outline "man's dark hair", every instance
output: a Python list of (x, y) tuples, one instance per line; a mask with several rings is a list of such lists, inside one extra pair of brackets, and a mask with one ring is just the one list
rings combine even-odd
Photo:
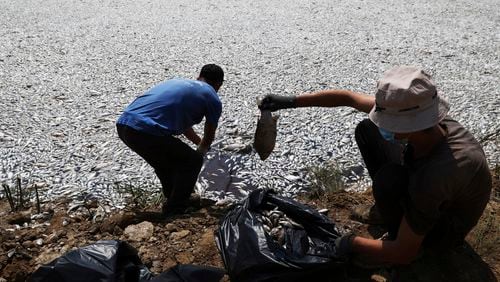
[(224, 73), (221, 67), (217, 65), (213, 64), (207, 64), (202, 67), (202, 68), (199, 76), (203, 78), (209, 82), (218, 83), (222, 83), (224, 80)]

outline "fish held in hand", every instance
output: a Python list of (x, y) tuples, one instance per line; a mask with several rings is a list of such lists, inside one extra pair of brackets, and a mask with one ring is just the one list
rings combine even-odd
[(258, 154), (261, 160), (267, 159), (273, 150), (275, 146), (277, 133), (277, 121), (279, 116), (273, 116), (270, 110), (261, 110), (261, 114), (258, 120), (254, 138), (254, 147)]

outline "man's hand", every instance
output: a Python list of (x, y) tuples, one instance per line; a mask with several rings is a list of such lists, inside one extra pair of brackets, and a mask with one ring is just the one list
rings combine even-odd
[(258, 106), (260, 110), (266, 110), (275, 111), (281, 109), (291, 108), (295, 108), (296, 106), (296, 97), (294, 96), (285, 96), (270, 94), (271, 95), (266, 95), (262, 100)]
[(205, 146), (202, 146), (201, 144), (197, 147), (197, 151), (204, 156), (206, 155), (206, 154), (210, 148)]
[(353, 239), (357, 236), (353, 233), (347, 233), (340, 237), (335, 240), (335, 250), (337, 255), (342, 258), (349, 258), (352, 254), (353, 253), (352, 246)]
[(214, 139), (217, 126), (218, 125), (214, 125), (207, 122), (205, 122), (203, 139), (202, 137), (201, 141), (198, 144), (197, 151), (199, 152), (204, 156), (210, 149), (212, 143)]

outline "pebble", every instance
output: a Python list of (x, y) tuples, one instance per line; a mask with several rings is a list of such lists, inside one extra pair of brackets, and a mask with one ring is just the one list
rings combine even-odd
[(28, 240), (29, 241), (24, 241), (22, 244), (23, 247), (26, 248), (33, 248), (35, 245), (33, 242)]
[(192, 232), (188, 230), (182, 230), (177, 232), (172, 232), (169, 237), (171, 240), (176, 241), (181, 239), (187, 236)]
[[(368, 115), (343, 107), (281, 110), (275, 150), (266, 161), (260, 161), (255, 152), (245, 145), (252, 143), (258, 114), (255, 99), (271, 93), (291, 95), (329, 88), (345, 88), (373, 95), (377, 79), (390, 67), (399, 64), (419, 64), (432, 74), (439, 88), (452, 105), (450, 114), (465, 125), (478, 139), (493, 136), (483, 144), (491, 167), (495, 167), (500, 159), (498, 144), (500, 101), (500, 83), (497, 45), (495, 0), (457, 1), (448, 0), (419, 2), (419, 13), (415, 14), (413, 5), (396, 5), (388, 8), (375, 0), (334, 2), (326, 0), (310, 1), (291, 0), (285, 5), (279, 1), (237, 1), (229, 5), (223, 0), (205, 2), (165, 1), (159, 6), (148, 0), (127, 1), (108, 6), (93, 2), (47, 0), (41, 4), (29, 2), (9, 1), (3, 2), (0, 23), (3, 31), (0, 52), (1, 84), (0, 91), (0, 182), (15, 187), (15, 179), (20, 176), (24, 187), (34, 183), (45, 183), (39, 189), (41, 200), (46, 202), (61, 195), (76, 199), (85, 194), (104, 199), (111, 208), (123, 207), (123, 193), (118, 190), (127, 185), (158, 193), (159, 182), (151, 168), (117, 138), (114, 122), (124, 108), (136, 97), (161, 80), (176, 77), (196, 78), (201, 65), (212, 62), (220, 64), (226, 72), (226, 80), (220, 91), (223, 111), (215, 141), (197, 185), (198, 194), (217, 200), (239, 199), (255, 188), (271, 188), (290, 198), (309, 187), (309, 168), (330, 161), (336, 162), (345, 173), (345, 180), (353, 189), (362, 190), (370, 183), (365, 169), (351, 173), (350, 168), (363, 163), (353, 137), (355, 125)], [(209, 169), (209, 161), (224, 160), (222, 173)], [(201, 123), (194, 129), (201, 133), (204, 127)]]

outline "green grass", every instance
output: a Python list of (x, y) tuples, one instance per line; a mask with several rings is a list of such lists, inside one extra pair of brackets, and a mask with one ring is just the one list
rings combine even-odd
[(342, 177), (342, 173), (337, 164), (332, 162), (327, 162), (321, 165), (309, 168), (308, 170), (311, 180), (311, 184), (309, 190), (308, 197), (312, 199), (318, 198), (324, 195), (324, 194), (333, 193), (344, 190), (345, 184)]
[(143, 183), (121, 182), (119, 183), (115, 183), (115, 191), (123, 197), (126, 201), (128, 207), (136, 209), (142, 209), (151, 206), (155, 206), (161, 204), (164, 200), (163, 194), (161, 192), (161, 188), (156, 187), (151, 183), (147, 182)]

